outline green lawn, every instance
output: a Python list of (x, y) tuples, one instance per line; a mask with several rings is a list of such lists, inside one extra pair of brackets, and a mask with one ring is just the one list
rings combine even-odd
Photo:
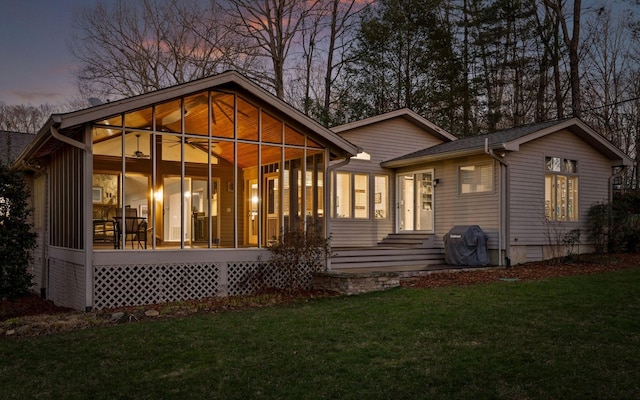
[(0, 398), (5, 399), (426, 399), (640, 399), (640, 268), (596, 275), (549, 279), (535, 282), (501, 282), (481, 286), (424, 290), (400, 288), (384, 292), (351, 297), (326, 298), (299, 304), (151, 322), (118, 325), (38, 338), (0, 339)]

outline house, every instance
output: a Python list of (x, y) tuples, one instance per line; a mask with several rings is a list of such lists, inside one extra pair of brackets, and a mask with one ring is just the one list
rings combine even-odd
[[(443, 238), (454, 226), (477, 225), (487, 234), (490, 264), (507, 265), (552, 258), (564, 254), (569, 235), (582, 231), (579, 240), (573, 239), (574, 252), (587, 252), (593, 249), (587, 238), (587, 212), (591, 205), (609, 201), (613, 176), (634, 163), (631, 159), (580, 120), (574, 118), (529, 125), (479, 136), (457, 139), (407, 110), (399, 111), (334, 128), (336, 132), (361, 148), (362, 152), (347, 164), (337, 168), (332, 177), (335, 188), (335, 212), (330, 223), (334, 244), (346, 247), (335, 249), (337, 256), (332, 259), (332, 268), (356, 271), (365, 267), (394, 265), (409, 268), (442, 262), (430, 249), (443, 250)], [(398, 243), (410, 244), (411, 254), (391, 250)], [(365, 255), (351, 247), (368, 247), (373, 249)]]
[[(328, 263), (329, 269), (353, 271), (419, 269), (443, 262), (443, 236), (455, 225), (478, 225), (487, 233), (491, 264), (502, 265), (549, 257), (552, 247), (545, 236), (546, 220), (557, 222), (565, 230), (584, 228), (589, 205), (607, 200), (614, 167), (631, 165), (631, 160), (578, 119), (533, 125), (461, 140), (406, 108), (329, 130), (232, 70), (218, 75), (73, 112), (52, 115), (12, 166), (28, 172), (38, 241), (31, 272), (42, 295), (60, 305), (86, 310), (250, 293), (255, 289), (250, 278), (269, 255), (267, 248), (285, 229), (317, 229), (332, 240), (332, 255)], [(277, 272), (262, 278), (278, 285)]]
[(35, 135), (26, 133), (7, 131), (0, 131), (0, 162), (9, 165), (16, 159), (23, 150), (31, 141)]
[(42, 294), (57, 304), (84, 310), (248, 293), (253, 290), (247, 278), (269, 254), (265, 247), (286, 228), (314, 227), (325, 230), (327, 194), (324, 181), (331, 161), (346, 159), (358, 152), (355, 146), (294, 109), (235, 71), (229, 71), (215, 76), (70, 113), (52, 115), (13, 166), (30, 172), (38, 243), (31, 272)]

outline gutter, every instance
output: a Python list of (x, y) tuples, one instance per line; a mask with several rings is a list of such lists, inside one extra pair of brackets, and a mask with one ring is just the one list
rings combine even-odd
[(63, 135), (59, 133), (58, 128), (62, 124), (62, 119), (60, 115), (53, 115), (52, 118), (54, 122), (51, 126), (50, 129), (53, 138), (80, 149), (88, 153), (91, 150), (89, 145), (78, 141), (71, 138)]
[[(502, 259), (500, 256), (502, 252), (503, 236), (505, 240), (505, 259), (506, 267), (509, 268), (511, 263), (510, 258), (510, 249), (509, 236), (510, 238), (509, 221), (510, 217), (509, 212), (509, 192), (508, 188), (509, 180), (509, 165), (502, 157), (498, 156), (494, 153), (493, 149), (489, 148), (488, 138), (485, 138), (485, 147), (484, 152), (495, 160), (499, 162), (505, 171), (504, 176), (501, 175), (502, 180), (501, 185), (501, 192), (499, 198), (500, 223), (498, 243), (499, 259), (499, 266), (502, 266)], [(502, 193), (504, 190), (504, 197)]]

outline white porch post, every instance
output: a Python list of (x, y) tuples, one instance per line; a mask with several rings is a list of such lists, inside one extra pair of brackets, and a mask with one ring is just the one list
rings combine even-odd
[[(93, 184), (93, 159), (92, 150), (84, 151), (84, 159), (83, 186), (85, 189), (85, 194), (83, 204), (84, 228), (85, 258), (84, 262), (85, 268), (85, 307), (88, 312), (93, 308), (94, 302), (94, 276), (93, 253), (93, 208), (91, 192)], [(85, 127), (84, 139), (85, 143), (91, 143), (92, 137), (92, 128), (88, 123)]]

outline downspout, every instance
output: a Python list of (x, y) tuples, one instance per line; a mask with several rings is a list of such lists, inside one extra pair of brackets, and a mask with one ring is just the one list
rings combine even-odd
[(511, 263), (510, 258), (510, 246), (509, 239), (510, 235), (509, 222), (509, 192), (508, 188), (509, 180), (509, 165), (503, 158), (495, 155), (493, 149), (489, 149), (488, 138), (485, 138), (485, 153), (492, 157), (495, 160), (499, 162), (504, 169), (504, 177), (501, 173), (502, 182), (501, 183), (501, 192), (499, 198), (499, 206), (500, 218), (499, 216), (500, 223), (498, 243), (499, 259), (499, 266), (503, 265), (501, 256), (502, 250), (503, 240), (505, 240), (504, 246), (505, 248), (505, 259), (506, 267), (509, 268)]
[[(85, 307), (86, 311), (91, 311), (93, 304), (93, 285), (94, 273), (93, 263), (92, 230), (91, 219), (86, 217), (92, 213), (90, 204), (85, 197), (82, 213), (85, 227), (84, 243), (86, 244), (85, 249), (85, 269), (86, 273), (85, 278)], [(92, 179), (88, 172), (93, 168), (91, 155), (91, 146), (60, 134), (58, 129), (63, 119), (58, 115), (54, 115), (52, 118), (54, 122), (50, 129), (52, 137), (64, 143), (82, 150), (85, 154), (84, 160), (83, 185), (86, 188), (91, 187), (92, 183)], [(87, 137), (90, 132), (90, 127), (85, 127), (84, 136)]]
[[(333, 208), (333, 204), (331, 200), (333, 195), (334, 189), (333, 184), (332, 173), (337, 169), (346, 165), (350, 162), (351, 157), (347, 157), (341, 161), (331, 165), (327, 166), (325, 178), (325, 183), (328, 178), (329, 186), (329, 190), (325, 190), (325, 206), (329, 204), (329, 211), (327, 214), (325, 228), (325, 237), (329, 237), (331, 230), (331, 219), (334, 211)], [(331, 244), (329, 241), (329, 254), (326, 260), (326, 270), (331, 270)]]
[(52, 118), (54, 122), (50, 128), (53, 139), (54, 138), (65, 143), (84, 151), (88, 153), (91, 149), (89, 145), (75, 140), (69, 137), (60, 134), (57, 128), (61, 124), (62, 120), (60, 116), (54, 115)]

